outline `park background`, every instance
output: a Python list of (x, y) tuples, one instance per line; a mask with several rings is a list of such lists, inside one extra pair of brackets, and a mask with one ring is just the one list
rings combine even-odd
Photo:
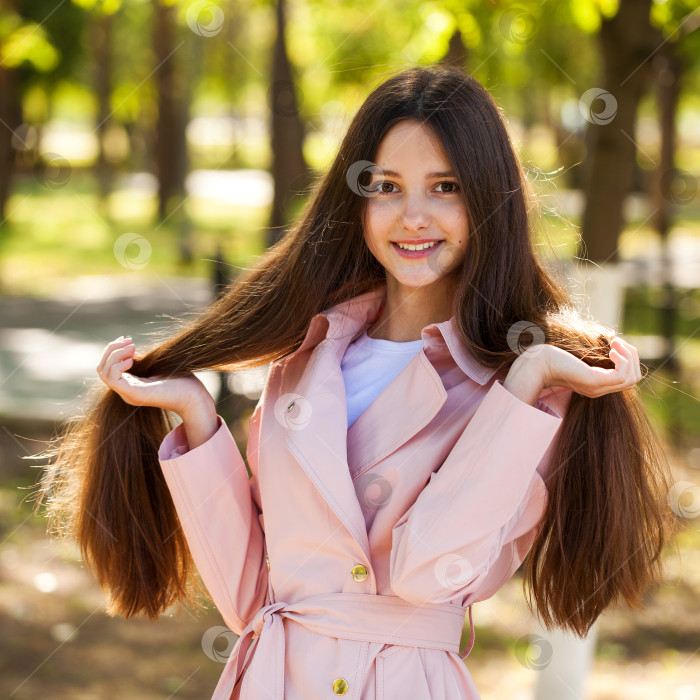
[[(35, 458), (63, 421), (79, 412), (105, 343), (122, 334), (132, 335), (139, 352), (175, 317), (201, 308), (283, 234), (305, 202), (305, 193), (330, 162), (349, 119), (374, 86), (409, 65), (443, 62), (460, 66), (484, 84), (502, 108), (541, 206), (534, 230), (543, 256), (573, 280), (583, 271), (580, 302), (639, 348), (647, 373), (638, 388), (668, 451), (676, 484), (668, 503), (684, 525), (666, 562), (665, 586), (649, 594), (644, 612), (615, 608), (601, 617), (585, 687), (585, 698), (700, 700), (700, 429), (700, 291), (700, 76), (700, 13), (692, 0), (466, 0), (449, 2), (308, 0), (4, 0), (0, 14), (0, 595), (0, 694), (13, 698), (209, 698), (233, 639), (224, 633), (207, 649), (202, 638), (223, 622), (211, 603), (205, 612), (168, 610), (158, 622), (107, 617), (102, 593), (73, 546), (48, 539), (45, 518), (32, 510), (31, 494), (42, 464)], [(476, 644), (466, 663), (484, 699), (531, 699), (551, 651), (528, 615), (517, 574), (497, 595), (475, 607)], [(203, 377), (242, 448), (265, 370)]]

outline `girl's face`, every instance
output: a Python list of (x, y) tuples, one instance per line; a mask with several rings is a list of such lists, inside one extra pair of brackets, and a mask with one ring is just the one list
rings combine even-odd
[[(366, 204), (364, 224), (364, 239), (372, 253), (385, 269), (388, 276), (393, 276), (400, 285), (420, 287), (432, 284), (461, 265), (466, 253), (468, 224), (466, 208), (460, 196), (458, 184), (442, 145), (429, 128), (414, 120), (405, 120), (390, 129), (380, 144), (376, 158), (377, 172), (373, 172)], [(422, 250), (402, 250), (399, 244), (413, 245), (428, 243), (433, 246)]]

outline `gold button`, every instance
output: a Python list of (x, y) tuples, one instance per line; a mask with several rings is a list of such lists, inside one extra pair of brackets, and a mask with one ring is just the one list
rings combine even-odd
[(270, 570), (270, 565), (269, 556), (266, 555), (266, 563), (268, 571)]
[(352, 570), (352, 575), (355, 581), (363, 581), (367, 578), (368, 574), (367, 568), (363, 565), (356, 565)]
[(342, 678), (337, 678), (333, 683), (333, 692), (338, 695), (342, 695), (346, 693), (348, 689), (348, 683)]

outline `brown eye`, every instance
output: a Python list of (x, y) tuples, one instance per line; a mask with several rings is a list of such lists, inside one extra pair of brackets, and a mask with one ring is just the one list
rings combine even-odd
[(384, 187), (394, 187), (394, 184), (390, 182), (385, 181), (378, 183), (379, 192), (386, 193), (390, 193), (393, 191), (384, 189)]
[(446, 182), (442, 182), (437, 186), (441, 186), (446, 185), (451, 187), (454, 188), (446, 191), (441, 192), (443, 193), (452, 193), (457, 191), (458, 187), (457, 183), (445, 181)]

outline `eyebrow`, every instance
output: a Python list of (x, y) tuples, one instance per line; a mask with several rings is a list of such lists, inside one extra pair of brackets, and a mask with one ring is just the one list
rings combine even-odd
[[(426, 174), (426, 179), (431, 179), (449, 177), (456, 177), (455, 173), (451, 169), (446, 171), (441, 171), (433, 172)], [(381, 174), (393, 177), (401, 177), (399, 173), (395, 171), (381, 168), (381, 166), (377, 166), (382, 170)], [(380, 173), (375, 173), (378, 175)]]

